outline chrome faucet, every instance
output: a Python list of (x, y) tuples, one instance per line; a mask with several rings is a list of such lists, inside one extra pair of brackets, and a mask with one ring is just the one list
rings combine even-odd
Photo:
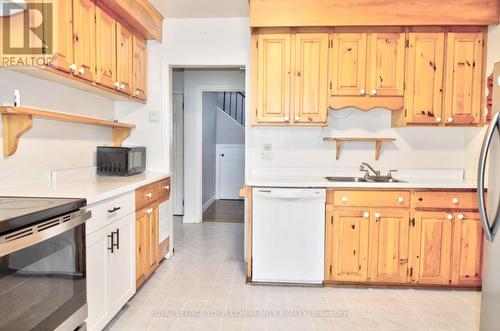
[(371, 166), (367, 163), (364, 162), (360, 164), (359, 170), (365, 172), (365, 176), (363, 177), (367, 178), (370, 177), (370, 171), (373, 172), (373, 173), (375, 177), (379, 177), (380, 175), (380, 171), (377, 171)]

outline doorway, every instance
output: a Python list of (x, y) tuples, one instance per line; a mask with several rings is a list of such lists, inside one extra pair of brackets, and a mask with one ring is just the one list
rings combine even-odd
[(232, 222), (243, 222), (243, 202), (239, 196), (239, 191), (244, 184), (245, 164), (245, 131), (246, 115), (245, 70), (238, 68), (201, 69), (197, 68), (175, 68), (172, 75), (173, 79), (172, 107), (173, 111), (173, 193), (174, 215), (181, 215), (183, 223), (200, 223), (204, 221), (204, 212), (208, 212), (206, 221), (224, 220)]

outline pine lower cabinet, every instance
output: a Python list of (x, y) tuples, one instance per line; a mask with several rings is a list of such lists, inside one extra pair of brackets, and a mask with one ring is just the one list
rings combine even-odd
[[(477, 193), (470, 191), (375, 191), (351, 191), (329, 191), (327, 198), (325, 229), (325, 284), (346, 284), (428, 286), (453, 287), (468, 287), (479, 288), (481, 284), (482, 256), (483, 252), (483, 233), (475, 199), (471, 199)], [(439, 205), (434, 202), (440, 199), (444, 202)]]

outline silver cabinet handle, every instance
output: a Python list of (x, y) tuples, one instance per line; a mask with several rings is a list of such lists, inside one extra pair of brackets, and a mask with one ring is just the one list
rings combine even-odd
[(488, 241), (493, 241), (500, 222), (500, 209), (498, 209), (491, 226), (490, 224), (487, 213), (484, 195), (485, 191), (484, 183), (485, 179), (485, 171), (487, 158), (493, 137), (496, 129), (500, 137), (500, 113), (496, 113), (493, 118), (489, 127), (483, 143), (480, 155), (478, 170), (478, 187), (477, 191), (478, 195), (479, 207), (480, 214), (484, 232)]

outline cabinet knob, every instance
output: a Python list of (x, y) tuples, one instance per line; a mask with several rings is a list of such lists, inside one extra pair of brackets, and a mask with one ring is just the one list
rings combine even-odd
[(451, 123), (452, 121), (453, 123), (453, 117), (450, 117), (446, 120)]
[(463, 214), (459, 214), (458, 217), (459, 220), (463, 220), (464, 219), (464, 215)]
[(371, 91), (371, 95), (373, 96), (377, 95), (377, 91), (378, 90), (374, 89), (372, 90)]
[(295, 121), (299, 121), (300, 119), (300, 117), (299, 116), (295, 116)]
[(435, 122), (441, 122), (442, 121), (441, 117), (437, 117), (435, 120), (437, 121)]
[(284, 117), (284, 122), (289, 122), (289, 117)]
[(138, 90), (136, 90), (135, 93), (136, 96), (138, 96), (142, 93)]
[(368, 218), (369, 216), (369, 212), (364, 212), (363, 215), (364, 218)]
[(85, 72), (85, 68), (81, 67), (78, 71), (80, 74), (84, 74)]
[(120, 83), (118, 82), (116, 82), (112, 85), (118, 90), (120, 89)]
[(365, 89), (361, 89), (360, 91), (360, 95), (363, 96), (367, 93), (366, 92)]
[(78, 69), (77, 65), (75, 64), (71, 64), (69, 67), (70, 70), (76, 72)]
[(342, 202), (345, 203), (349, 200), (348, 199), (346, 196), (343, 196), (341, 199)]
[(163, 189), (165, 190), (169, 190), (170, 188), (170, 186), (166, 185), (168, 186), (164, 186)]
[(122, 83), (120, 86), (120, 89), (123, 90), (125, 89), (125, 84)]
[(148, 199), (152, 198), (152, 193), (148, 193), (145, 195)]
[(148, 208), (146, 211), (147, 214), (151, 214), (153, 211), (153, 209), (152, 208)]
[(404, 202), (404, 198), (402, 197), (398, 197), (397, 199), (398, 203), (403, 203)]
[(447, 218), (450, 220), (452, 220), (453, 219), (453, 215), (452, 214), (448, 214)]
[(375, 213), (375, 215), (374, 215), (376, 219), (380, 219), (380, 215), (381, 217), (380, 213)]
[(459, 203), (459, 199), (457, 198), (453, 198), (452, 201), (453, 204), (457, 205)]

